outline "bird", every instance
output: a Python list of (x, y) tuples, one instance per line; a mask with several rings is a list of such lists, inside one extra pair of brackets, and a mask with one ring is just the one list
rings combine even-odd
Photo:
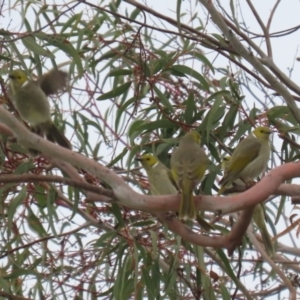
[[(252, 218), (254, 222), (257, 226), (259, 230), (265, 246), (267, 253), (272, 257), (275, 253), (274, 247), (269, 233), (266, 225), (265, 218), (265, 211), (263, 203), (259, 203), (261, 204), (256, 205), (254, 209)], [(226, 156), (222, 159), (221, 166), (225, 173), (226, 172), (228, 167), (230, 164), (231, 156)], [(242, 180), (238, 178), (233, 183), (233, 185), (245, 185), (245, 184)], [(250, 179), (254, 179), (256, 176), (254, 178), (250, 177)], [(226, 187), (229, 188), (229, 186)]]
[[(146, 153), (135, 159), (135, 160), (139, 161), (145, 170), (147, 174), (150, 186), (151, 195), (174, 195), (178, 194), (178, 190), (175, 182), (172, 176), (171, 170), (165, 166), (162, 162), (160, 162), (158, 158), (152, 154)], [(208, 231), (214, 228), (200, 216), (197, 216), (197, 220), (198, 222), (204, 230)]]
[(140, 162), (147, 174), (150, 186), (151, 195), (166, 195), (177, 194), (178, 192), (176, 188), (172, 182), (170, 176), (170, 170), (162, 163), (159, 160), (156, 156), (147, 153), (135, 159)]
[(271, 149), (269, 141), (269, 137), (272, 131), (267, 127), (260, 126), (255, 129), (252, 133), (240, 142), (233, 152), (232, 156), (224, 173), (224, 176), (219, 183), (221, 187), (218, 193), (220, 195), (224, 192), (226, 188), (234, 183), (238, 179), (242, 180), (245, 183), (249, 182), (249, 178), (252, 180), (258, 176), (266, 169), (267, 165), (270, 155)]
[(197, 131), (193, 130), (186, 133), (181, 139), (178, 147), (173, 153), (171, 157), (171, 171), (175, 182), (181, 193), (181, 199), (179, 211), (179, 219), (184, 220), (191, 219), (195, 219), (196, 213), (193, 195), (193, 191), (203, 178), (206, 171), (209, 165), (209, 159), (200, 145), (201, 141), (200, 135)]
[(47, 96), (54, 94), (65, 89), (67, 85), (68, 74), (62, 70), (54, 69), (42, 76), (36, 81), (29, 79), (25, 71), (17, 69), (19, 70), (12, 70), (9, 74), (9, 86), (8, 95), (21, 118), (26, 122), (30, 124), (32, 132), (33, 132), (43, 137), (45, 135), (47, 139), (65, 148), (72, 149), (72, 147), (69, 141), (60, 130), (56, 127), (51, 118), (50, 109), (50, 105)]

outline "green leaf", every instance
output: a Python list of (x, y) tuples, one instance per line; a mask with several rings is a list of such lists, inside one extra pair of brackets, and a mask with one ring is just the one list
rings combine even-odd
[(256, 119), (257, 119), (257, 114), (258, 116), (261, 112), (258, 108), (254, 107), (250, 110), (250, 111), (249, 115), (250, 121), (251, 119), (254, 124)]
[(124, 84), (119, 86), (111, 91), (104, 94), (98, 97), (96, 100), (104, 100), (112, 98), (119, 96), (128, 91), (132, 83), (133, 82), (127, 82)]
[[(128, 107), (137, 101), (137, 98), (135, 97), (131, 97), (133, 98), (128, 99), (125, 103), (121, 105), (121, 107), (117, 110), (115, 122), (116, 131), (118, 131), (119, 125), (120, 120), (123, 114), (127, 109)], [(126, 116), (125, 117), (126, 119)]]
[(283, 106), (275, 106), (271, 108), (267, 111), (267, 116), (270, 122), (272, 123), (276, 122), (277, 119), (280, 119), (286, 122), (289, 122), (295, 126), (299, 125), (297, 121), (294, 117), (290, 112), (290, 110), (287, 106)]
[(145, 121), (140, 119), (136, 119), (136, 120), (132, 122), (129, 128), (128, 133), (128, 137), (129, 135), (131, 145), (135, 145), (135, 143), (134, 139), (138, 137), (139, 136), (141, 131), (137, 128), (141, 126), (141, 125), (145, 123)]
[(159, 89), (154, 85), (153, 87), (154, 91), (162, 104), (166, 107), (172, 112), (173, 112), (173, 107), (170, 102), (168, 98), (165, 96), (166, 95), (159, 90), (161, 89)]
[(210, 134), (218, 124), (217, 123), (224, 115), (225, 107), (223, 106), (223, 102), (221, 97), (217, 97), (212, 107), (209, 111), (204, 120), (202, 125), (205, 126), (207, 143), (209, 143), (210, 135)]
[(95, 242), (94, 247), (97, 248), (101, 247), (105, 247), (109, 244), (110, 244), (117, 234), (117, 232), (115, 231), (110, 231), (101, 235), (99, 239)]
[(15, 213), (17, 209), (23, 202), (26, 196), (26, 187), (24, 186), (23, 185), (22, 189), (17, 196), (12, 199), (9, 206), (8, 211), (8, 220), (7, 224), (8, 236), (12, 235), (11, 234), (12, 225), (14, 217), (15, 217)]
[(221, 126), (219, 130), (219, 136), (222, 141), (227, 132), (233, 129), (236, 118), (238, 111), (238, 106), (236, 105), (231, 105), (229, 110), (226, 114)]
[(151, 255), (154, 260), (156, 260), (158, 257), (158, 245), (157, 247), (158, 243), (156, 231), (155, 233), (153, 230), (149, 230), (150, 235), (151, 237), (152, 247), (152, 251)]
[(131, 20), (135, 20), (138, 15), (140, 14), (141, 10), (137, 8), (135, 8), (131, 13), (130, 18)]
[(213, 73), (214, 75), (215, 73), (215, 71), (213, 65), (211, 63), (204, 55), (197, 51), (195, 51), (194, 53), (193, 51), (193, 55), (199, 60), (202, 61), (205, 65), (209, 67)]
[[(80, 193), (79, 189), (75, 188), (74, 188), (73, 192), (74, 192), (73, 202), (74, 200), (72, 215), (70, 216), (70, 220), (72, 220), (77, 213), (80, 199)], [(52, 207), (56, 197), (57, 199), (56, 191), (51, 189), (53, 201), (52, 199)], [(49, 204), (49, 199), (48, 202)]]
[(226, 272), (233, 281), (233, 282), (237, 284), (238, 283), (238, 279), (234, 273), (230, 264), (226, 256), (223, 251), (224, 250), (219, 249), (218, 248), (216, 252), (217, 252), (225, 267), (225, 270)]
[(137, 145), (138, 146), (134, 146), (131, 150), (128, 157), (127, 161), (127, 165), (130, 166), (132, 161), (136, 156), (139, 151), (141, 151), (141, 146)]
[(118, 229), (121, 228), (123, 228), (125, 225), (123, 218), (123, 216), (121, 212), (120, 207), (118, 204), (114, 203), (112, 203), (112, 204), (109, 210), (111, 211), (109, 212), (112, 212), (115, 217), (118, 224)]
[(283, 215), (283, 210), (286, 203), (286, 196), (282, 196), (280, 200), (279, 206), (277, 208), (275, 223), (276, 225), (277, 223), (282, 215)]
[(42, 280), (42, 275), (41, 275), (37, 272), (33, 270), (24, 269), (20, 269), (17, 271), (13, 271), (11, 274), (2, 276), (3, 278), (10, 279), (15, 279), (21, 276), (27, 277), (26, 276), (26, 275), (30, 275), (31, 276), (36, 277), (40, 280)]
[(229, 97), (231, 96), (230, 92), (226, 90), (222, 90), (220, 91), (219, 91), (215, 93), (214, 93), (207, 98), (206, 97), (206, 102), (210, 102), (210, 101), (218, 98), (222, 96), (227, 97), (225, 96)]
[(189, 97), (188, 98), (185, 102), (186, 107), (184, 113), (184, 117), (186, 124), (192, 124), (194, 120), (193, 118), (197, 111), (197, 109), (195, 101), (194, 94), (193, 93), (189, 93)]
[(216, 178), (216, 172), (210, 171), (209, 172), (205, 177), (201, 184), (201, 190), (198, 192), (202, 192), (201, 191), (206, 195), (212, 195), (212, 191), (215, 184)]
[(222, 283), (219, 285), (221, 291), (222, 299), (225, 300), (231, 300), (231, 298), (230, 294), (227, 289), (225, 285)]
[(82, 13), (78, 13), (80, 14), (75, 14), (66, 21), (63, 25), (60, 33), (62, 34), (66, 29), (70, 30), (70, 29), (72, 26), (73, 23), (73, 28), (75, 28), (79, 25), (78, 24), (82, 18)]
[(21, 40), (25, 47), (29, 50), (35, 53), (36, 54), (44, 56), (51, 58), (55, 58), (55, 55), (49, 51), (47, 50), (43, 47), (36, 43), (35, 39), (31, 36), (27, 36), (21, 39)]
[(126, 69), (115, 69), (111, 71), (110, 71), (107, 76), (109, 77), (120, 76), (132, 75), (133, 71), (132, 73), (132, 70)]
[(199, 83), (201, 83), (203, 90), (209, 91), (209, 86), (205, 78), (199, 73), (193, 69), (187, 66), (179, 65), (173, 65), (171, 69), (172, 69), (178, 72), (184, 73), (184, 74), (192, 77), (199, 81)]
[(119, 161), (123, 158), (124, 158), (127, 153), (129, 149), (126, 146), (121, 153), (112, 160), (111, 160), (109, 164), (106, 165), (107, 168), (111, 168), (113, 166)]
[[(47, 194), (47, 200), (48, 218), (50, 227), (52, 230), (53, 236), (54, 234), (57, 238), (57, 234), (54, 222), (53, 221), (53, 220), (56, 216), (56, 212), (54, 203), (57, 198), (57, 193), (53, 187), (51, 185), (51, 187)], [(77, 211), (76, 207), (77, 209), (75, 202), (74, 204), (73, 211), (71, 218), (72, 220), (72, 215), (73, 217), (75, 213), (74, 211)]]
[(145, 284), (147, 291), (147, 299), (153, 300), (157, 299), (155, 280), (152, 279), (149, 274), (149, 270), (148, 270), (144, 267), (141, 268), (142, 274), (142, 279)]
[(42, 224), (39, 219), (34, 213), (30, 207), (29, 206), (27, 207), (28, 213), (27, 219), (29, 228), (39, 236), (40, 238), (48, 236), (45, 230), (42, 225)]
[(123, 260), (120, 259), (119, 262), (117, 278), (116, 278), (113, 291), (113, 299), (115, 299), (126, 300), (130, 298), (130, 294), (132, 293), (133, 289), (133, 279), (129, 277), (133, 276), (132, 275), (132, 267), (135, 263), (137, 264), (138, 262), (134, 262), (133, 259), (132, 255), (127, 254)]
[[(0, 283), (1, 289), (7, 293), (11, 293), (11, 282), (4, 279), (4, 277), (5, 275), (1, 272), (2, 275), (0, 277)], [(6, 298), (2, 298), (1, 300), (3, 299), (3, 300)], [(1, 271), (3, 270), (0, 270), (0, 272)]]
[(97, 63), (98, 63), (104, 60), (111, 59), (115, 57), (117, 57), (121, 54), (118, 54), (120, 50), (121, 49), (116, 48), (118, 49), (114, 49), (109, 51), (104, 54), (96, 61), (94, 62)]
[(238, 129), (235, 135), (231, 141), (229, 145), (231, 146), (237, 141), (239, 141), (242, 136), (251, 129), (252, 125), (248, 122), (239, 122), (238, 126), (237, 127)]
[[(162, 58), (158, 59), (152, 62), (151, 66), (152, 70), (152, 74), (154, 75), (161, 71), (161, 70), (165, 68), (168, 63), (169, 62), (165, 59), (167, 58)], [(164, 70), (160, 73), (164, 74), (168, 74), (171, 72), (168, 69), (166, 70)]]
[(149, 122), (142, 124), (135, 129), (140, 132), (146, 131), (149, 131), (156, 130), (164, 128), (172, 128), (174, 127), (174, 123), (166, 119), (160, 119), (160, 120)]
[(22, 163), (15, 169), (14, 174), (23, 174), (29, 172), (29, 171), (34, 169), (35, 167), (32, 160), (27, 161)]
[(74, 62), (76, 64), (78, 73), (78, 77), (82, 77), (83, 73), (83, 68), (81, 60), (82, 60), (78, 53), (71, 43), (68, 40), (61, 36), (57, 35), (50, 35), (40, 32), (39, 33), (35, 33), (35, 36), (41, 40), (45, 40), (48, 44), (58, 48), (70, 56)]

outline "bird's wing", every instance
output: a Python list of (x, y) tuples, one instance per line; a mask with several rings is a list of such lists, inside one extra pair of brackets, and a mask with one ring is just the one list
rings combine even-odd
[(243, 140), (237, 147), (234, 153), (226, 171), (226, 173), (220, 182), (220, 184), (224, 184), (229, 181), (233, 178), (238, 178), (238, 174), (240, 174), (246, 166), (254, 160), (259, 154), (261, 148), (261, 144), (256, 138), (252, 137), (251, 138)]
[(52, 95), (65, 90), (67, 88), (68, 82), (68, 74), (65, 72), (60, 70), (54, 69), (49, 72), (41, 76), (36, 82), (47, 96)]
[(167, 172), (168, 177), (170, 180), (170, 181), (177, 190), (179, 190), (179, 188), (173, 176), (173, 175), (172, 171), (168, 169)]

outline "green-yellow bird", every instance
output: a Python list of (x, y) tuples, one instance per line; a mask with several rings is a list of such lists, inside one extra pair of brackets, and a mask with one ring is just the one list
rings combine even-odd
[(162, 163), (158, 159), (158, 158), (150, 154), (145, 154), (135, 159), (140, 161), (147, 174), (150, 186), (150, 190), (152, 195), (168, 195), (177, 194), (178, 192), (176, 188), (172, 182), (170, 178), (170, 170)]
[[(272, 257), (275, 253), (272, 241), (267, 228), (265, 220), (265, 216), (264, 207), (262, 203), (257, 205), (256, 204), (252, 217), (260, 232), (266, 249), (267, 253)], [(229, 156), (225, 156), (222, 161), (222, 169), (226, 172), (228, 167), (230, 163), (231, 157)], [(233, 182), (233, 184), (241, 185), (245, 185), (245, 184), (242, 180), (238, 179)], [(253, 180), (256, 176), (253, 178), (251, 176), (247, 177)], [(229, 188), (229, 186), (226, 187)]]
[(179, 219), (185, 220), (188, 219), (195, 219), (196, 213), (193, 195), (193, 191), (203, 178), (206, 171), (209, 165), (209, 159), (200, 145), (201, 141), (201, 138), (199, 133), (195, 131), (190, 131), (181, 138), (178, 148), (173, 153), (171, 159), (171, 169), (173, 177), (181, 193), (181, 201), (179, 211)]
[[(150, 186), (150, 190), (152, 195), (174, 195), (179, 193), (175, 185), (176, 185), (173, 179), (172, 175), (171, 170), (166, 167), (163, 163), (161, 163), (157, 157), (150, 154), (145, 154), (135, 159), (138, 161), (140, 161), (147, 174)], [(213, 229), (213, 226), (206, 222), (201, 216), (197, 216), (197, 220), (203, 229), (207, 231)]]
[(232, 185), (237, 179), (241, 179), (242, 181), (246, 183), (248, 178), (252, 179), (258, 176), (266, 169), (268, 161), (270, 156), (271, 148), (269, 142), (269, 137), (272, 131), (267, 127), (257, 127), (248, 137), (241, 141), (233, 152), (232, 157), (230, 161), (223, 177), (220, 182), (221, 187), (218, 194), (220, 195), (225, 191), (227, 187)]
[(70, 142), (58, 128), (54, 124), (51, 119), (50, 108), (49, 102), (47, 96), (54, 94), (65, 89), (67, 85), (67, 80), (68, 76), (66, 72), (54, 69), (52, 71), (42, 76), (36, 81), (30, 80), (25, 72), (21, 70), (14, 70), (9, 73), (9, 90), (8, 94), (14, 106), (23, 120), (29, 123), (32, 129), (32, 131), (41, 136), (46, 136), (48, 140), (55, 142), (61, 146), (70, 149), (72, 148)]

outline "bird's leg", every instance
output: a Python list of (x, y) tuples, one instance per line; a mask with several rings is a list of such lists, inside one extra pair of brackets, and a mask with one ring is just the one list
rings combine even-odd
[(250, 178), (241, 178), (241, 179), (246, 185), (247, 189), (248, 189), (255, 185), (256, 183), (257, 182)]

